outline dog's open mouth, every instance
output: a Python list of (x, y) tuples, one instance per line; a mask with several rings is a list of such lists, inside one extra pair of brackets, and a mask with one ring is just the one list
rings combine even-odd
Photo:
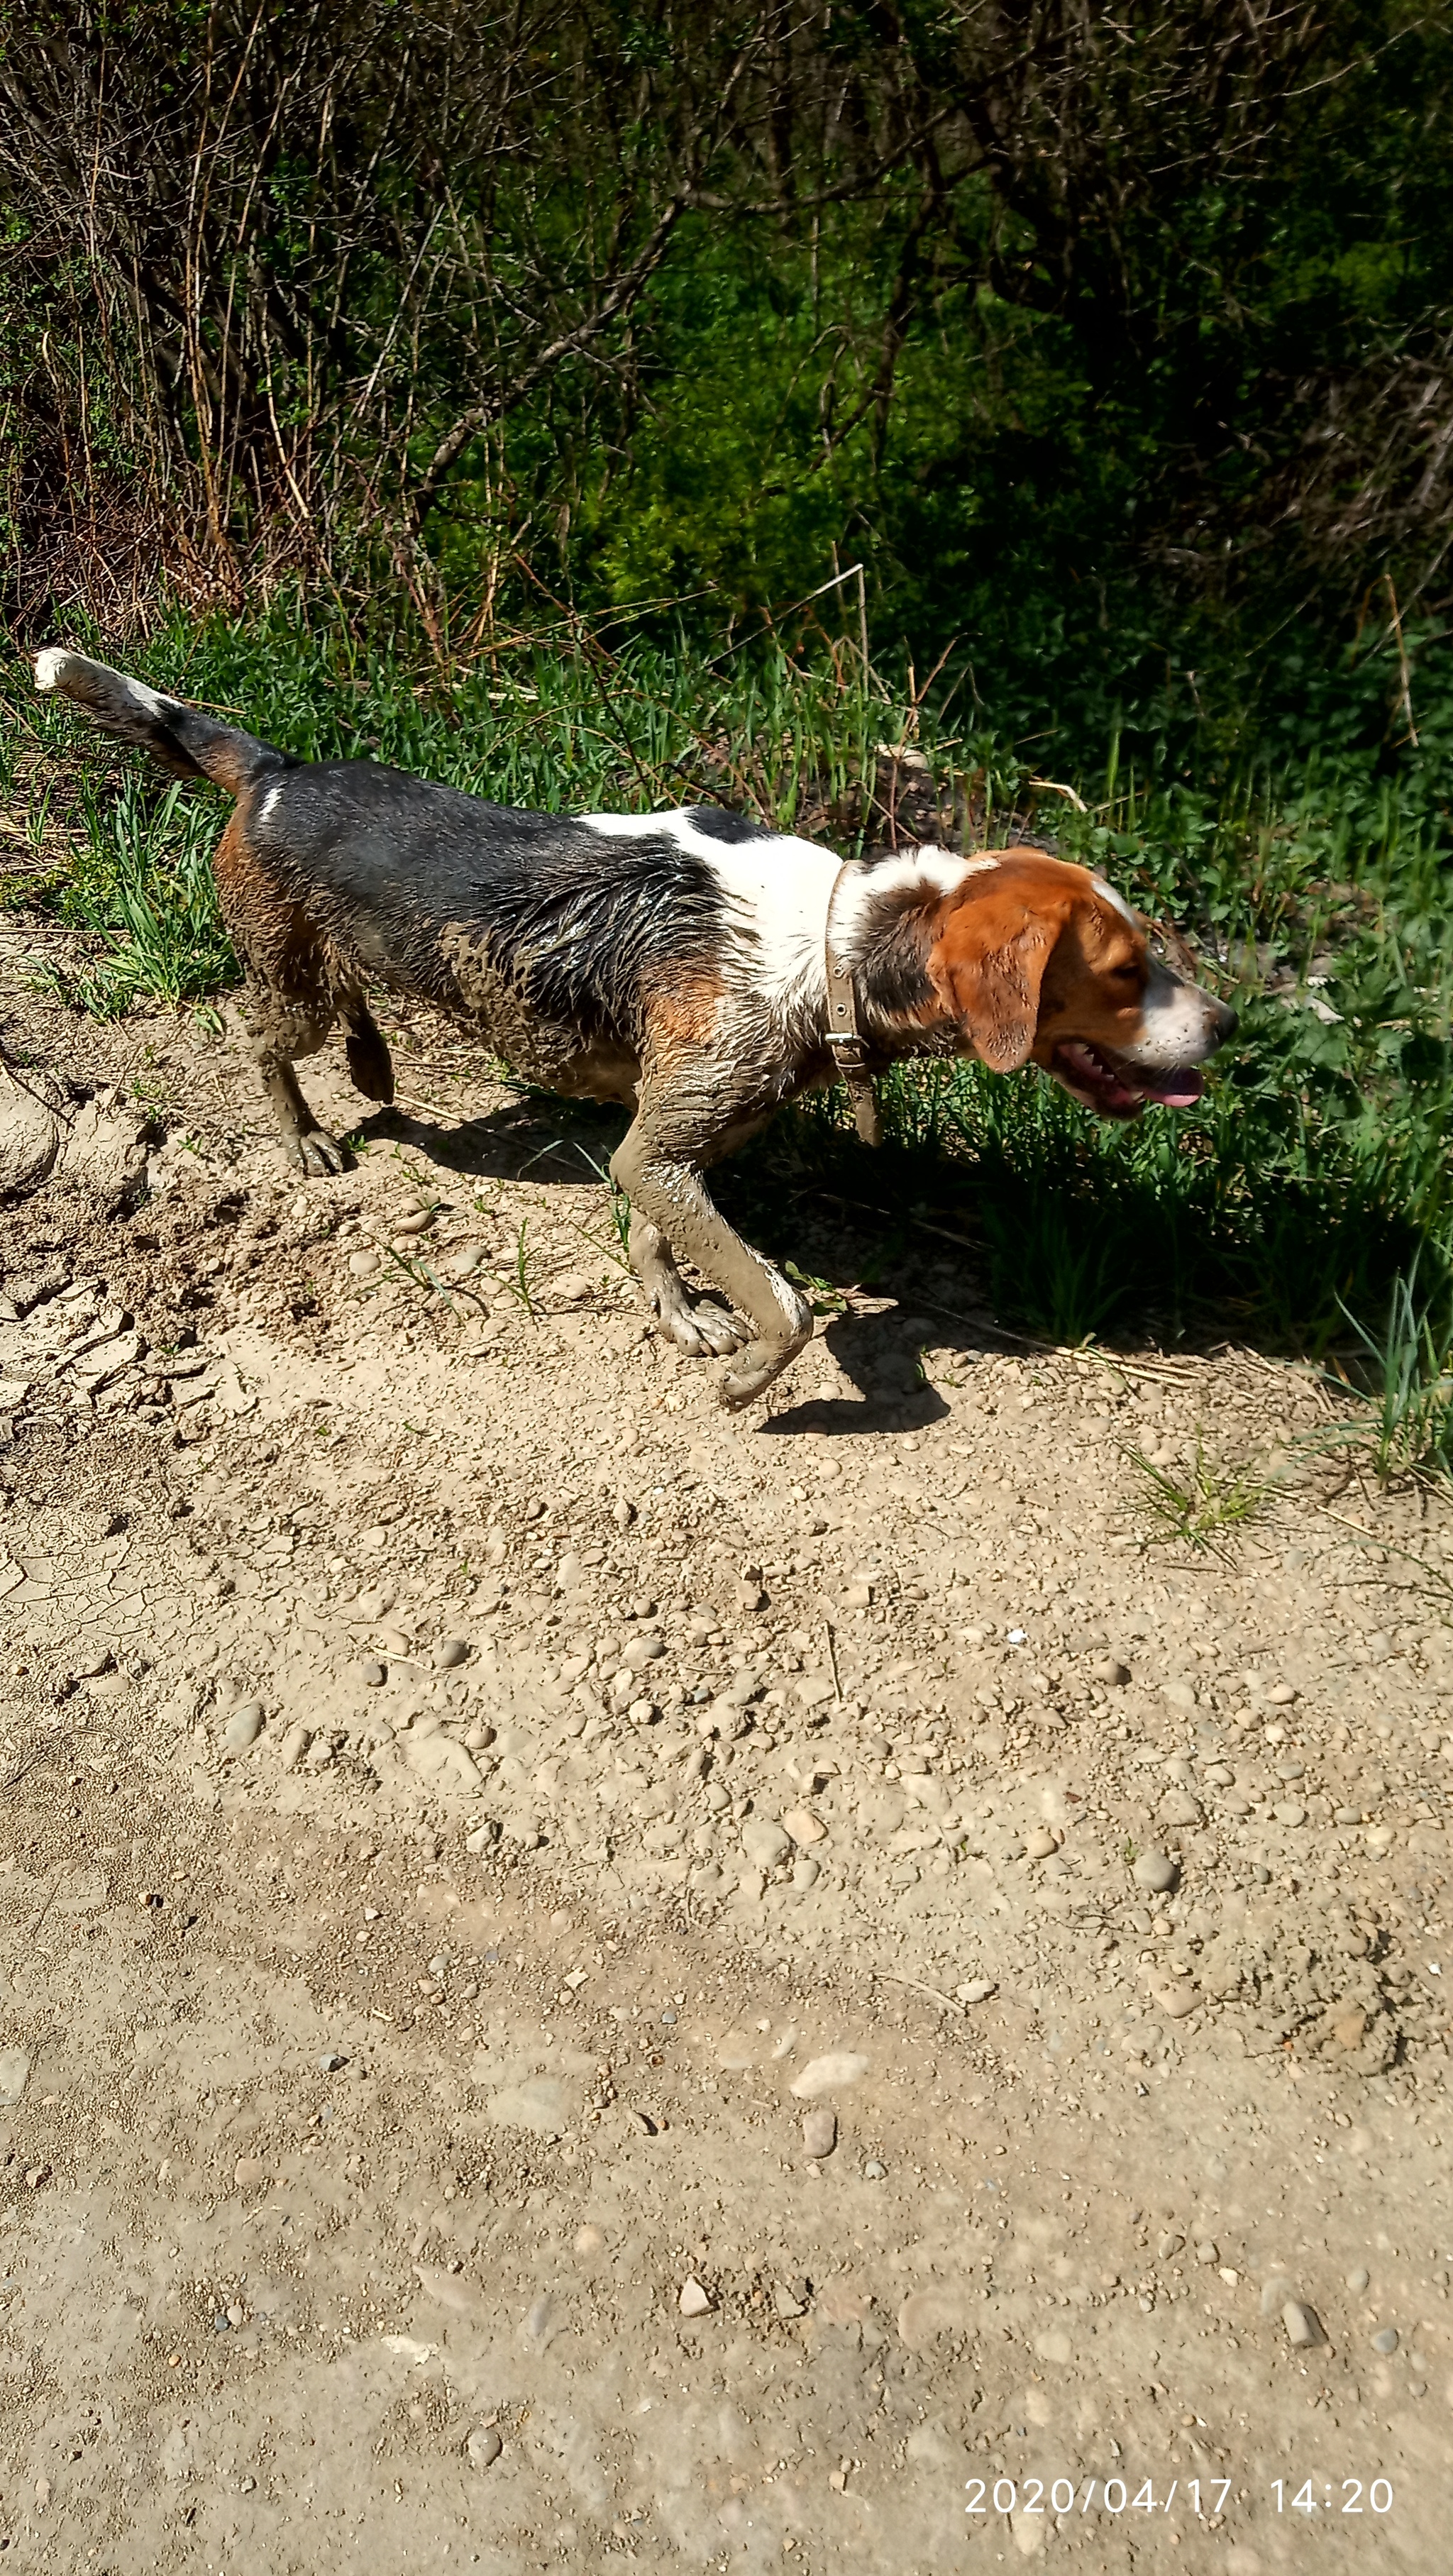
[(1195, 1067), (1175, 1067), (1152, 1072), (1133, 1067), (1086, 1041), (1066, 1040), (1055, 1045), (1047, 1069), (1065, 1088), (1099, 1114), (1114, 1118), (1137, 1117), (1149, 1103), (1179, 1108), (1190, 1107), (1203, 1096), (1203, 1078)]

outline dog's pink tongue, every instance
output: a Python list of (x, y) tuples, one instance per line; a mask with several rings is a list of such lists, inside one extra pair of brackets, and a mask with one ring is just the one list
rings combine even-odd
[(1203, 1095), (1204, 1085), (1202, 1075), (1192, 1067), (1171, 1071), (1156, 1077), (1141, 1077), (1142, 1087), (1147, 1097), (1163, 1105), (1181, 1107), (1193, 1106)]

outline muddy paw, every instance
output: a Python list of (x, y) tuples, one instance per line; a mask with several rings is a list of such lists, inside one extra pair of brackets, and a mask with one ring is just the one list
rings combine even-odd
[(724, 1356), (740, 1349), (748, 1338), (748, 1330), (729, 1311), (710, 1303), (704, 1302), (672, 1314), (665, 1322), (665, 1329), (676, 1347), (693, 1356)]
[(759, 1395), (776, 1379), (803, 1345), (799, 1340), (784, 1343), (753, 1342), (743, 1351), (737, 1363), (726, 1371), (720, 1383), (720, 1400), (727, 1409), (740, 1409)]
[(710, 1303), (701, 1303), (694, 1311), (692, 1321), (712, 1355), (723, 1356), (737, 1352), (746, 1345), (750, 1337), (749, 1327), (729, 1311)]
[(325, 1131), (314, 1129), (289, 1142), (287, 1149), (290, 1159), (309, 1177), (318, 1177), (341, 1174), (345, 1167), (343, 1150), (335, 1139)]
[(684, 1353), (694, 1357), (719, 1357), (735, 1351), (748, 1339), (748, 1330), (728, 1310), (706, 1301), (694, 1303), (675, 1299), (652, 1304), (655, 1322), (663, 1337)]

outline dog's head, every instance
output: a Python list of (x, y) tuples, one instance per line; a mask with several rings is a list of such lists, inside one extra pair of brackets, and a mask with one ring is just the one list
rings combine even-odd
[(1100, 1115), (1128, 1120), (1150, 1103), (1187, 1107), (1202, 1094), (1199, 1066), (1231, 1036), (1237, 1024), (1235, 1012), (1151, 953), (1144, 924), (1128, 904), (1091, 872), (1028, 849), (1011, 849), (973, 862), (970, 877), (939, 906), (926, 965), (937, 999), (951, 1013), (974, 1052), (995, 1071), (1011, 1072), (1032, 1061)]

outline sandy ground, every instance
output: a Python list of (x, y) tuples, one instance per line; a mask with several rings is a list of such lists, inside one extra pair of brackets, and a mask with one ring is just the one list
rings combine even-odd
[(97, 1029), (26, 993), (12, 955), (8, 1000), (24, 1076), (118, 1138), (112, 1212), (61, 1178), (0, 1210), (0, 2550), (5, 2568), (57, 2571), (738, 2568), (922, 2576), (1037, 2557), (1083, 2568), (1447, 2567), (1453, 2433), (1446, 1902), (1453, 1522), (1440, 1501), (1378, 1497), (1305, 1468), (1220, 1555), (1146, 1543), (1142, 1480), (1124, 1453), (1263, 1458), (1327, 1416), (1311, 1376), (1240, 1352), (1101, 1360), (1016, 1345), (985, 1321), (969, 1255), (919, 1223), (900, 1269), (859, 1290), (877, 1222), (803, 1196), (800, 1266), (834, 1285), (814, 1348), (747, 1418), (648, 1332), (596, 1173), (610, 1128), (493, 1083), (426, 1023), (399, 1031), (403, 1108), (364, 1118), (332, 1054), (310, 1070), (314, 1102), (361, 1142), (343, 1178), (300, 1185), (261, 1130), (232, 1024), (214, 1046), (171, 1019)]

